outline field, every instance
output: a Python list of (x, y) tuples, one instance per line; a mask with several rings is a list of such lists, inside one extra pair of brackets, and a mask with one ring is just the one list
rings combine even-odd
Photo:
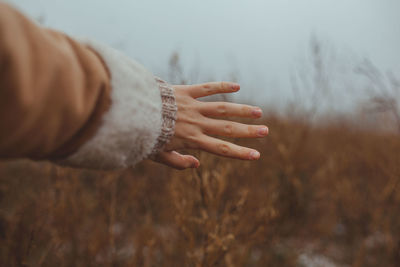
[(338, 119), (317, 123), (309, 121), (306, 116), (290, 118), (269, 113), (264, 119), (270, 130), (270, 136), (262, 140), (240, 142), (260, 150), (263, 158), (256, 162), (223, 159), (204, 153), (196, 154), (203, 164), (198, 170), (176, 171), (152, 162), (143, 162), (133, 169), (117, 172), (99, 172), (64, 168), (47, 163), (37, 163), (29, 161), (2, 162), (0, 168), (0, 266), (260, 266), (397, 266), (400, 261), (400, 138), (396, 133), (355, 126), (350, 120)]

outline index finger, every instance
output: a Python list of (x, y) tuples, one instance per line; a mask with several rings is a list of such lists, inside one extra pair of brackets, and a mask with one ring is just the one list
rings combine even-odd
[(185, 86), (188, 93), (188, 94), (194, 98), (196, 98), (208, 96), (216, 94), (227, 93), (231, 93), (236, 92), (240, 90), (240, 85), (236, 83), (230, 82), (211, 82), (207, 83), (192, 85), (187, 85)]

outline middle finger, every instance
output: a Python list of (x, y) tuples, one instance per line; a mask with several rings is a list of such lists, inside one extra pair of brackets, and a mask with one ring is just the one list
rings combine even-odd
[(204, 116), (217, 117), (233, 117), (254, 118), (260, 118), (262, 115), (262, 110), (258, 107), (240, 104), (223, 102), (201, 102), (201, 105), (199, 105), (199, 110)]

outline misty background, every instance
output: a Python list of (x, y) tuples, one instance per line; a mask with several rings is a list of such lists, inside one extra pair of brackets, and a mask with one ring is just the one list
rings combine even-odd
[(249, 102), (267, 107), (280, 108), (291, 102), (306, 106), (313, 92), (307, 82), (313, 79), (314, 54), (317, 45), (320, 56), (324, 62), (324, 75), (329, 81), (329, 107), (335, 110), (352, 110), (366, 93), (361, 89), (371, 82), (356, 74), (359, 65), (369, 61), (382, 73), (390, 73), (395, 77), (400, 77), (400, 0), (306, 0), (300, 1), (278, 0), (207, 0), (200, 1), (176, 0), (150, 0), (146, 1), (120, 0), (111, 1), (101, 0), (36, 0), (8, 0), (24, 12), (45, 25), (65, 32), (74, 36), (87, 36), (111, 45), (139, 61), (155, 74), (171, 82), (169, 63), (172, 55), (178, 55), (183, 74), (191, 83), (215, 80), (234, 80), (241, 83), (243, 89), (235, 95), (235, 101)]

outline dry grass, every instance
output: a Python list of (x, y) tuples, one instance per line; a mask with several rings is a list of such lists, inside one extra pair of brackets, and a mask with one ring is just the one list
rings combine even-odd
[(248, 145), (259, 149), (263, 156), (257, 163), (223, 159), (206, 154), (199, 154), (203, 165), (199, 170), (179, 172), (150, 162), (141, 163), (134, 169), (121, 172), (107, 173), (67, 169), (48, 164), (25, 161), (4, 163), (0, 164), (0, 262), (5, 266), (299, 266), (298, 255), (325, 255), (338, 264), (357, 266), (395, 266), (399, 263), (400, 221), (400, 140), (398, 135), (355, 130), (341, 122), (332, 122), (323, 127), (316, 127), (303, 120), (289, 120), (270, 115), (265, 121), (271, 130), (270, 136), (262, 141), (243, 141)]

